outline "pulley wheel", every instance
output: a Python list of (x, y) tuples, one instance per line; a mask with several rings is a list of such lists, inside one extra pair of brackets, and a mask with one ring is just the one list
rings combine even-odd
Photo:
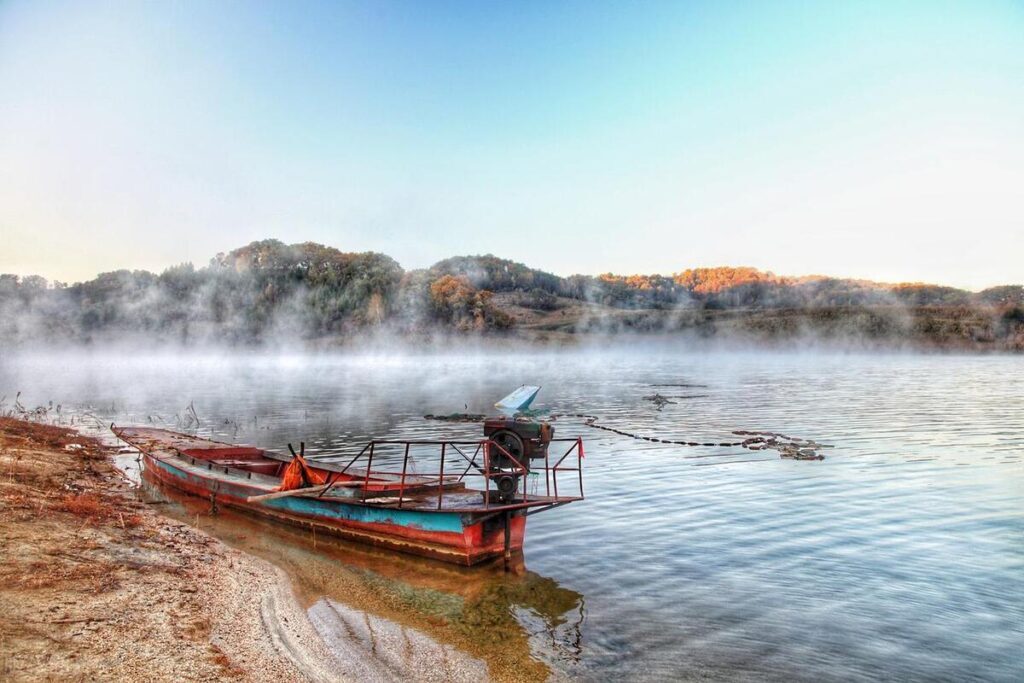
[[(524, 463), (525, 446), (524, 442), (520, 436), (511, 430), (501, 429), (496, 431), (490, 436), (490, 440), (499, 446), (516, 460), (520, 463)], [(510, 466), (515, 466), (515, 463), (509, 462), (505, 454), (500, 451), (492, 452), (492, 458), (497, 458), (496, 464), (500, 467)]]
[(510, 475), (503, 475), (493, 479), (496, 486), (498, 499), (502, 502), (511, 502), (514, 498), (517, 487), (517, 477)]

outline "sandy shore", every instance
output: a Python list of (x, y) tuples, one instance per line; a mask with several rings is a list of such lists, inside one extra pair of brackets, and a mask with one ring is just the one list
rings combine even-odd
[(129, 485), (109, 461), (110, 449), (71, 430), (10, 419), (0, 419), (0, 618), (0, 679), (13, 681), (118, 679), (127, 681), (180, 680), (345, 680), (353, 669), (328, 650), (291, 591), (287, 576), (269, 563), (229, 548), (202, 532), (162, 516), (135, 498)]

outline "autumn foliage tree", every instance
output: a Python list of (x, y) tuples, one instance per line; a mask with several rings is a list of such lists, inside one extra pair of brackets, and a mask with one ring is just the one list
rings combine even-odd
[(435, 314), (439, 319), (452, 324), (461, 330), (475, 329), (482, 330), (489, 328), (508, 328), (511, 323), (510, 317), (492, 305), (492, 292), (475, 288), (466, 276), (444, 275), (432, 282), (429, 288), (431, 305)]
[(778, 282), (778, 278), (771, 273), (763, 272), (751, 267), (718, 267), (714, 268), (698, 268), (685, 270), (675, 275), (673, 279), (675, 283), (694, 293), (701, 294), (717, 294), (724, 290), (742, 286)]

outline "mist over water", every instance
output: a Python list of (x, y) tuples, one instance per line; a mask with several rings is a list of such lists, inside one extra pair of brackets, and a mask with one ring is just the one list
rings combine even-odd
[[(537, 640), (535, 654), (560, 674), (592, 680), (680, 678), (806, 680), (1020, 680), (1024, 673), (1024, 407), (1024, 376), (1021, 357), (759, 353), (704, 353), (618, 347), (586, 352), (470, 352), (362, 355), (160, 354), (19, 354), (0, 357), (0, 410), (8, 410), (18, 390), (24, 407), (61, 403), (61, 420), (88, 413), (101, 423), (185, 426), (185, 407), (193, 403), (202, 435), (279, 450), (302, 439), (316, 457), (342, 457), (372, 438), (479, 437), (479, 425), (424, 421), (424, 413), (488, 412), (493, 402), (523, 382), (544, 385), (537, 404), (554, 412), (598, 415), (604, 425), (670, 440), (733, 440), (732, 430), (769, 430), (834, 444), (823, 462), (796, 462), (735, 448), (690, 448), (639, 441), (587, 428), (580, 419), (559, 418), (555, 436), (585, 438), (585, 501), (530, 518), (524, 557), (529, 571), (581, 597), (572, 620), (579, 622), (580, 644), (572, 657)], [(659, 411), (642, 397), (657, 393), (679, 397)], [(530, 614), (516, 615), (521, 628), (530, 629)]]

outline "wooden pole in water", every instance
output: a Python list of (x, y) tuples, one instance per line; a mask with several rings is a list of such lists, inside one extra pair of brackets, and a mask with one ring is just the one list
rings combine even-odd
[(504, 515), (504, 567), (507, 572), (509, 568), (511, 560), (511, 511), (506, 511)]

